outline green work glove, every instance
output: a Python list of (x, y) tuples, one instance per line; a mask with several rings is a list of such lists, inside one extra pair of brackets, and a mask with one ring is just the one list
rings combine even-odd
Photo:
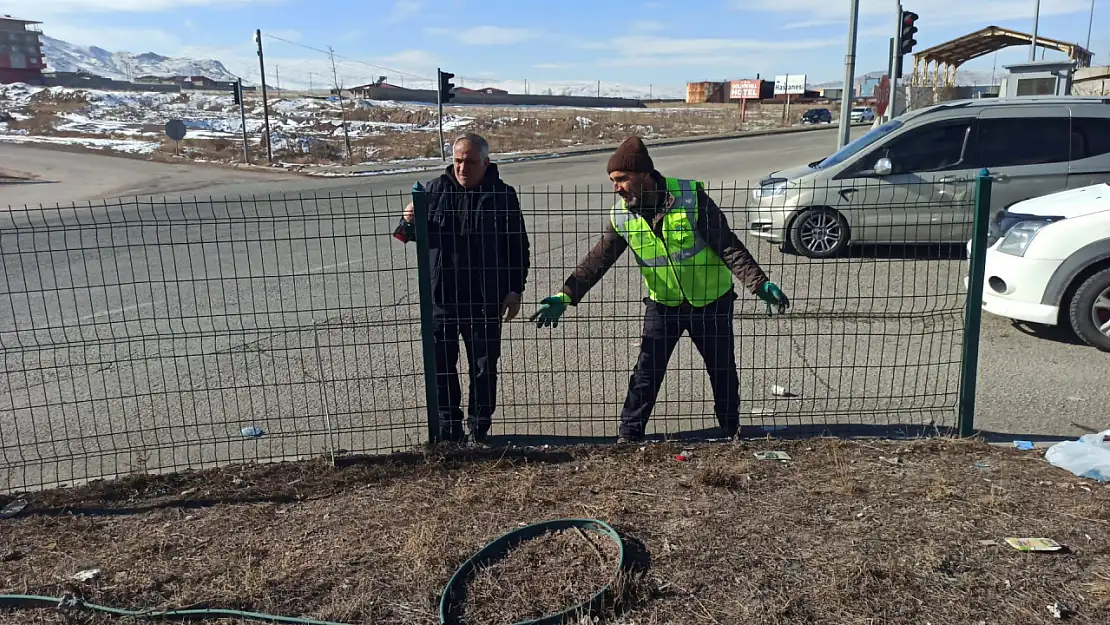
[(789, 299), (787, 297), (778, 286), (768, 281), (761, 284), (756, 290), (756, 295), (766, 303), (768, 314), (772, 315), (772, 306), (777, 306), (780, 314), (785, 312), (790, 305)]
[(541, 300), (541, 305), (537, 311), (530, 317), (530, 321), (537, 321), (537, 327), (545, 327), (549, 326), (553, 328), (557, 327), (559, 319), (565, 311), (570, 301), (570, 297), (564, 293), (559, 293)]

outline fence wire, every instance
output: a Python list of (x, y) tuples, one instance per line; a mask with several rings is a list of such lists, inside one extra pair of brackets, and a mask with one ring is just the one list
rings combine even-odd
[[(0, 317), (3, 380), (0, 390), (0, 490), (16, 490), (126, 474), (328, 454), (383, 453), (411, 448), (428, 441), (416, 245), (392, 237), (410, 193), (360, 193), (350, 195), (139, 201), (11, 211), (0, 218), (0, 251), (4, 280)], [(829, 185), (779, 194), (757, 184), (711, 184), (707, 191), (764, 272), (791, 298), (787, 314), (768, 316), (764, 304), (736, 281), (737, 300), (725, 324), (707, 333), (710, 351), (719, 354), (731, 324), (739, 384), (738, 413), (744, 436), (791, 428), (883, 434), (899, 429), (955, 425), (964, 307), (965, 244), (970, 234), (974, 195), (972, 181), (858, 185)], [(500, 339), (491, 434), (496, 440), (527, 443), (616, 439), (632, 371), (641, 350), (647, 288), (630, 249), (553, 329), (527, 321), (543, 298), (555, 293), (599, 238), (616, 199), (610, 188), (516, 189), (530, 248), (523, 306), (518, 319), (491, 328)], [(713, 393), (704, 358), (687, 335), (678, 340), (645, 432), (648, 436), (718, 436)], [(468, 223), (491, 250), (513, 234), (499, 212), (508, 198), (496, 198), (466, 223), (456, 202), (429, 220), (431, 240), (453, 224)], [(832, 220), (806, 222), (814, 229), (838, 227), (854, 244), (821, 259), (779, 249), (801, 220), (819, 214)], [(441, 266), (441, 282), (467, 285), (508, 256), (491, 253), (462, 274)], [(459, 413), (467, 413), (470, 382), (467, 341), (459, 341)], [(798, 204), (823, 207), (799, 213)]]

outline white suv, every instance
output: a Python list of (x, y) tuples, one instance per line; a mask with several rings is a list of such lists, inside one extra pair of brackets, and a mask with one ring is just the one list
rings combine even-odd
[(1110, 351), (1110, 184), (1099, 184), (1038, 197), (1020, 202), (999, 213), (990, 225), (982, 307), (989, 313), (1017, 320), (1048, 325), (1069, 324), (1081, 340), (1101, 350)]

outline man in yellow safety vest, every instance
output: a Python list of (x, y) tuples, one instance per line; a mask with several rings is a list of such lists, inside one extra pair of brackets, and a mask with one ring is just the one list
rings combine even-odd
[(725, 435), (732, 438), (739, 429), (739, 387), (733, 325), (733, 309), (737, 296), (732, 284), (734, 274), (748, 290), (783, 313), (790, 304), (786, 295), (772, 283), (728, 224), (725, 215), (704, 190), (702, 182), (664, 177), (656, 170), (645, 145), (638, 137), (629, 137), (608, 160), (608, 174), (622, 200), (612, 207), (607, 226), (600, 240), (567, 279), (558, 293), (545, 299), (531, 319), (541, 326), (555, 327), (568, 305), (576, 305), (626, 250), (631, 247), (649, 290), (639, 357), (633, 371), (622, 413), (618, 443), (641, 440), (665, 375), (668, 362), (681, 335), (688, 331), (707, 366), (714, 397), (715, 414)]

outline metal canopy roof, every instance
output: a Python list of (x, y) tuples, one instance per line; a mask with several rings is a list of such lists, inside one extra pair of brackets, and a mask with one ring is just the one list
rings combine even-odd
[[(971, 60), (1011, 46), (1031, 45), (1033, 39), (1032, 35), (996, 26), (989, 26), (983, 29), (921, 51), (914, 54), (915, 65), (935, 63), (957, 67)], [(1071, 59), (1076, 60), (1078, 67), (1089, 67), (1092, 54), (1079, 45), (1043, 37), (1037, 36), (1037, 46), (1066, 53)]]

